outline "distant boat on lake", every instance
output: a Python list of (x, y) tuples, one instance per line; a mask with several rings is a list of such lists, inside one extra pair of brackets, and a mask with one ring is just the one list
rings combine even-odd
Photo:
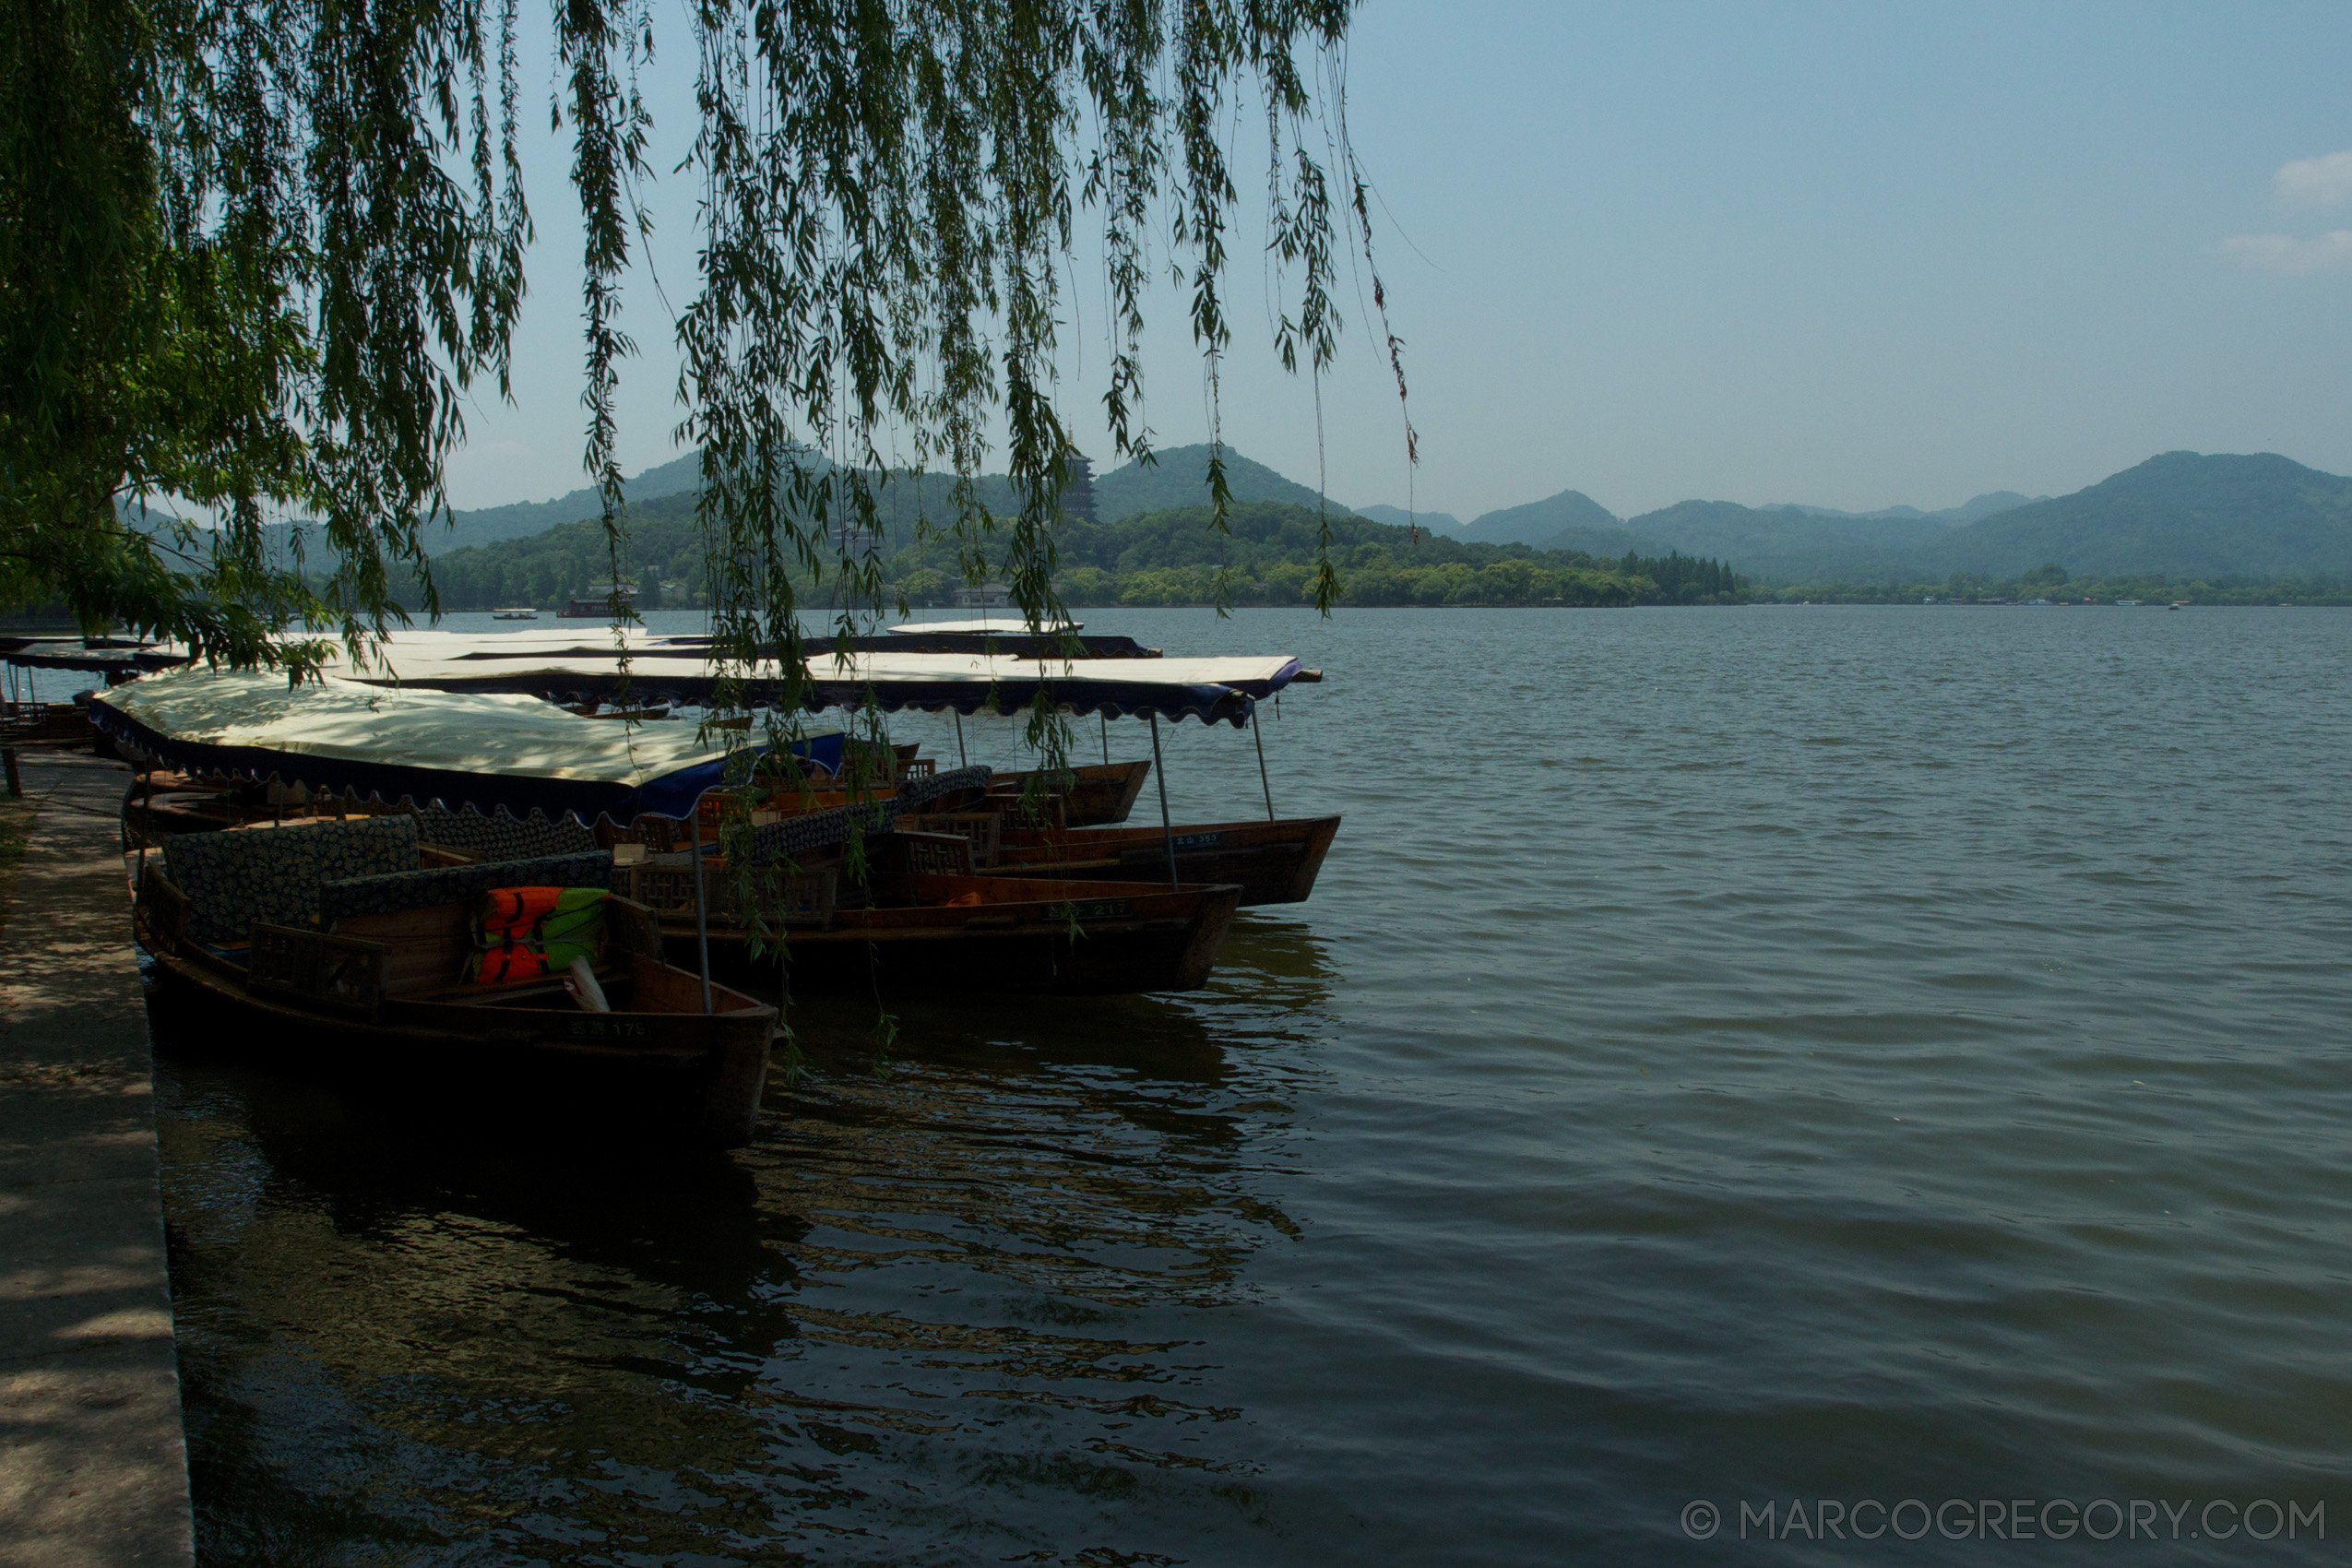
[(494, 609), (493, 612), (495, 619), (504, 620), (536, 620), (538, 612), (534, 607), (506, 607)]
[[(557, 612), (558, 618), (609, 619), (613, 613), (612, 599), (616, 590), (612, 585), (597, 585), (590, 588), (586, 595), (574, 598)], [(617, 587), (618, 597), (624, 605), (633, 605), (636, 591), (635, 586), (624, 584)]]

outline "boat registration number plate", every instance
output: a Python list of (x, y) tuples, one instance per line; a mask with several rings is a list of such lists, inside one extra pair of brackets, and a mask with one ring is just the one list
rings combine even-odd
[(1132, 901), (1125, 899), (1100, 899), (1074, 902), (1066, 907), (1070, 918), (1081, 921), (1122, 918), (1132, 915)]
[(569, 1030), (571, 1038), (603, 1040), (636, 1040), (650, 1038), (647, 1027), (642, 1022), (605, 1017), (585, 1016), (570, 1020)]
[(1221, 844), (1225, 836), (1221, 832), (1174, 836), (1174, 845), (1179, 850), (1195, 849), (1213, 848)]

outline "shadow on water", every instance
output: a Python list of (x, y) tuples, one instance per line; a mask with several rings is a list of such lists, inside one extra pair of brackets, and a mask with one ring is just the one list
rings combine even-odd
[(166, 1191), (204, 1563), (1161, 1561), (1122, 1541), (1259, 1526), (1253, 1460), (1227, 1442), (1244, 1411), (1219, 1397), (1206, 1328), (1248, 1297), (1248, 1257), (1296, 1232), (1261, 1172), (1282, 1141), (1329, 1001), (1330, 964), (1302, 926), (1261, 919), (1237, 932), (1217, 988), (1194, 997), (903, 1003), (885, 1070), (873, 1071), (871, 1003), (795, 1008), (812, 1074), (795, 1086), (777, 1072), (755, 1146), (724, 1156), (633, 1146), (587, 1131), (472, 1114), (455, 1084), (437, 1108), (192, 1051), (159, 1013)]

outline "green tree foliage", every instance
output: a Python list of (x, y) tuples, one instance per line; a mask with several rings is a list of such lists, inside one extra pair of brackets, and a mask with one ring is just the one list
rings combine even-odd
[[(420, 562), (419, 525), (441, 505), (441, 460), (458, 434), (457, 397), (479, 375), (503, 381), (528, 229), (513, 166), (512, 35), (477, 4), (386, 9), (190, 0), (18, 0), (0, 31), (0, 349), (11, 372), (0, 380), (0, 591), (15, 601), (63, 600), (84, 622), (185, 637), (208, 655), (252, 664), (284, 656), (269, 635), (291, 621), (336, 627), (355, 642), (381, 623), (395, 566)], [(334, 569), (315, 579), (268, 559), (263, 508), (275, 504), (320, 519)], [(174, 515), (141, 517), (149, 498)], [(200, 533), (180, 512), (219, 524)]]
[[(885, 552), (929, 541), (873, 538), (884, 442), (944, 476), (941, 528), (960, 579), (984, 562), (1036, 618), (1054, 610), (1058, 501), (1072, 445), (1053, 397), (1061, 288), (1081, 206), (1099, 215), (1114, 339), (1105, 409), (1119, 453), (1149, 453), (1140, 347), (1147, 265), (1177, 270), (1210, 384), (1230, 336), (1223, 283), (1237, 184), (1227, 143), (1245, 98), (1264, 127), (1278, 354), (1294, 371), (1322, 374), (1340, 328), (1332, 289), (1344, 242), (1370, 263), (1368, 195), (1348, 149), (1340, 58), (1352, 0), (707, 0), (672, 14), (635, 0), (566, 0), (555, 9), (559, 104), (582, 217), (585, 456), (603, 496), (600, 577), (620, 581), (688, 553), (628, 530), (614, 457), (614, 384), (630, 345), (618, 316), (653, 128), (635, 84), (657, 44), (695, 63), (696, 122), (683, 178), (695, 196), (701, 271), (678, 319), (683, 435), (702, 448), (693, 577), (731, 669), (775, 657), (798, 680), (800, 595), (813, 584), (839, 610), (884, 599)], [(469, 386), (505, 386), (530, 229), (518, 160), (515, 0), (18, 0), (0, 35), (0, 509), (1, 593), (175, 636), (237, 662), (271, 659), (273, 629), (323, 624), (360, 642), (401, 603), (434, 607), (399, 585), (422, 562), (419, 530), (445, 508), (441, 477)], [(264, 527), (268, 510), (315, 519), (323, 562), (273, 564)], [(542, 600), (569, 585), (573, 562), (539, 552), (495, 597)], [(125, 525), (124, 498), (150, 498), (220, 526)], [(979, 481), (989, 431), (1003, 426), (1010, 494), (996, 505)], [(1328, 541), (1317, 538), (1308, 591), (1323, 603), (1336, 593)], [(1230, 487), (1211, 461), (1209, 532), (1228, 526)]]

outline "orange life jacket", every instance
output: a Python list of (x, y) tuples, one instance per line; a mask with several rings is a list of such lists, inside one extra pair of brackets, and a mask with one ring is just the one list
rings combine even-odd
[(475, 982), (485, 984), (507, 983), (541, 978), (547, 970), (547, 957), (541, 951), (523, 943), (508, 942), (497, 947), (481, 951), (476, 956)]
[(479, 984), (498, 984), (540, 979), (551, 970), (566, 968), (577, 956), (596, 959), (603, 947), (605, 903), (610, 895), (602, 889), (548, 886), (521, 886), (488, 890), (481, 900), (477, 948), (470, 977)]
[(554, 911), (564, 889), (558, 886), (522, 886), (493, 889), (484, 895), (481, 920), (485, 935), (494, 932), (510, 932), (534, 924)]

